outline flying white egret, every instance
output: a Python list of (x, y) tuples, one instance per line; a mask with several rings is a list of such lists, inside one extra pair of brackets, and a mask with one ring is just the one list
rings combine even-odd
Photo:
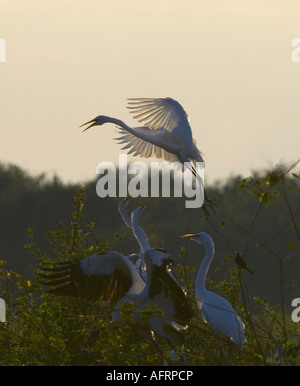
[(187, 234), (180, 237), (185, 238), (189, 238), (203, 245), (206, 251), (205, 257), (200, 267), (196, 280), (195, 287), (197, 306), (201, 313), (202, 319), (214, 329), (217, 334), (223, 334), (230, 338), (234, 343), (240, 345), (245, 342), (244, 325), (239, 317), (233, 309), (230, 303), (224, 298), (206, 289), (205, 282), (208, 270), (213, 259), (215, 251), (214, 247), (214, 243), (211, 237), (206, 232), (202, 232), (197, 234)]
[[(179, 330), (187, 326), (193, 315), (193, 312), (182, 289), (169, 273), (166, 267), (174, 261), (163, 251), (151, 248), (144, 251), (145, 241), (140, 239), (147, 267), (147, 280), (145, 284), (137, 273), (131, 261), (123, 255), (117, 252), (111, 252), (82, 259), (77, 262), (56, 263), (54, 268), (45, 266), (40, 268), (44, 272), (39, 272), (39, 276), (43, 279), (41, 283), (50, 287), (48, 292), (53, 294), (76, 297), (93, 302), (108, 301), (115, 305), (112, 316), (113, 320), (122, 320), (120, 307), (125, 303), (133, 304), (132, 316), (137, 329), (143, 337), (152, 342), (159, 348), (152, 336), (152, 332), (161, 336), (174, 349), (183, 344), (183, 338)], [(148, 310), (152, 306), (156, 306), (160, 312), (154, 313), (146, 320), (141, 313)], [(136, 237), (140, 236), (141, 228), (134, 221), (132, 225)], [(140, 207), (133, 217), (137, 220), (144, 207)]]
[[(110, 123), (116, 124), (119, 128), (121, 135), (117, 140), (121, 143), (126, 145), (121, 149), (131, 149), (127, 152), (147, 158), (154, 157), (165, 160), (169, 162), (174, 162), (178, 161), (182, 164), (186, 163), (186, 165), (198, 179), (201, 184), (203, 183), (199, 175), (191, 163), (204, 162), (200, 151), (197, 147), (196, 143), (193, 137), (188, 115), (180, 104), (172, 98), (130, 98), (128, 107), (138, 121), (146, 125), (142, 127), (130, 127), (122, 121), (118, 119), (102, 115), (100, 115), (80, 126), (89, 125), (82, 131), (85, 131), (94, 126)], [(214, 212), (214, 207), (211, 199), (208, 199), (204, 190), (206, 202)], [(203, 207), (204, 211), (207, 217), (208, 213)]]
[(180, 104), (172, 98), (138, 98), (134, 99), (129, 99), (129, 108), (139, 122), (145, 123), (146, 127), (139, 127), (131, 128), (122, 121), (118, 119), (100, 115), (80, 126), (91, 124), (82, 131), (85, 131), (91, 127), (108, 123), (113, 123), (119, 126), (122, 135), (119, 140), (123, 143), (127, 144), (125, 148), (131, 148), (130, 152), (147, 158), (153, 156), (159, 158), (164, 159), (170, 162), (178, 161), (182, 163), (187, 162), (204, 162), (200, 152), (197, 147), (192, 135), (192, 131), (189, 122), (188, 116)]

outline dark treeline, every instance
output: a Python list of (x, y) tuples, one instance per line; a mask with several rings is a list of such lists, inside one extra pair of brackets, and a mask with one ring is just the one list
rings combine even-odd
[[(185, 239), (180, 239), (180, 235), (205, 231), (213, 237), (216, 249), (216, 256), (208, 276), (216, 281), (223, 280), (228, 268), (239, 269), (234, 260), (235, 254), (239, 250), (254, 275), (246, 271), (242, 272), (251, 296), (267, 297), (274, 304), (285, 303), (288, 310), (293, 298), (300, 297), (300, 258), (299, 254), (300, 192), (299, 177), (290, 173), (285, 175), (283, 179), (278, 177), (281, 173), (266, 171), (253, 174), (252, 179), (245, 180), (240, 176), (235, 176), (225, 182), (206, 187), (208, 196), (214, 198), (220, 208), (206, 220), (202, 209), (185, 209), (185, 198), (153, 198), (141, 218), (141, 224), (149, 237), (151, 246), (164, 248), (176, 259), (180, 255), (182, 264), (198, 268), (204, 256), (204, 250), (197, 244)], [(45, 238), (47, 232), (55, 230), (62, 221), (67, 225), (71, 223), (73, 210), (73, 199), (77, 185), (64, 184), (58, 178), (48, 181), (44, 175), (32, 176), (18, 167), (11, 165), (0, 165), (0, 259), (7, 262), (6, 268), (13, 270), (31, 280), (38, 263), (25, 246), (29, 241), (27, 233), (29, 228), (33, 230), (35, 242), (42, 252), (55, 259), (49, 243)], [(124, 224), (116, 208), (120, 198), (99, 198), (96, 193), (96, 180), (83, 184), (86, 194), (84, 212), (86, 221), (94, 221), (93, 235), (100, 235), (109, 242), (109, 249), (119, 251), (125, 254), (138, 252), (138, 246), (130, 231)], [(145, 198), (138, 197), (130, 202), (129, 210), (144, 202)], [(196, 272), (189, 274), (194, 277)], [(221, 268), (226, 264), (226, 269)]]

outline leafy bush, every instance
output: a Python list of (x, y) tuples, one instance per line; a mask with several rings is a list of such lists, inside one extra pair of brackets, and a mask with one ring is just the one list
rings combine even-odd
[[(299, 196), (300, 189), (298, 176), (290, 170), (274, 171), (239, 181), (237, 191), (240, 203), (250, 198), (254, 209), (251, 217), (244, 219), (241, 211), (239, 218), (230, 216), (230, 205), (223, 205), (227, 212), (222, 211), (222, 202), (228, 200), (224, 189), (218, 199), (221, 207), (216, 221), (209, 219), (207, 223), (215, 234), (223, 239), (230, 251), (221, 262), (213, 264), (207, 283), (208, 288), (229, 300), (245, 324), (246, 344), (240, 349), (225, 338), (217, 336), (197, 315), (185, 331), (185, 351), (188, 365), (300, 365), (299, 325), (292, 322), (286, 302), (287, 297), (284, 272), (287, 265), (299, 264), (299, 247), (300, 243), (299, 216)], [(154, 346), (140, 338), (128, 322), (126, 326), (111, 322), (112, 305), (106, 304), (92, 304), (76, 299), (53, 296), (44, 292), (36, 277), (30, 280), (11, 270), (4, 269), (5, 265), (1, 260), (0, 283), (1, 296), (7, 302), (6, 323), (0, 323), (0, 364), (5, 365), (160, 365), (170, 356), (170, 348), (157, 336), (157, 340), (164, 351), (164, 355), (157, 351)], [(84, 210), (86, 200), (84, 188), (80, 188), (75, 191), (73, 202), (74, 211), (70, 223), (59, 222), (56, 229), (47, 233), (46, 238), (51, 247), (51, 255), (44, 254), (36, 244), (33, 229), (28, 229), (28, 242), (25, 246), (39, 264), (50, 263), (56, 261), (74, 261), (112, 249), (123, 249), (123, 236), (116, 232), (112, 242), (95, 233), (95, 222), (85, 219)], [(268, 299), (253, 295), (247, 283), (249, 272), (234, 264), (236, 253), (236, 242), (231, 236), (232, 229), (238, 229), (243, 236), (239, 252), (253, 270), (251, 252), (258, 252), (261, 265), (265, 269), (264, 254), (266, 250), (278, 264), (278, 282), (273, 284), (279, 294), (280, 304), (270, 304)], [(197, 313), (194, 290), (195, 277), (197, 272), (196, 264), (191, 263), (189, 244), (181, 245), (177, 258), (177, 265), (173, 271)], [(279, 207), (283, 222), (269, 234), (265, 223)], [(288, 227), (293, 233), (293, 237), (279, 252), (274, 245)], [(155, 224), (152, 236), (161, 245), (160, 230)], [(265, 228), (269, 242), (262, 241), (262, 232)], [(199, 248), (192, 253), (199, 255), (203, 252)], [(296, 292), (299, 296), (299, 281), (297, 281)], [(174, 364), (182, 365), (182, 360), (177, 360)], [(216, 279), (221, 272), (223, 276), (221, 280)], [(198, 228), (195, 232), (203, 230)]]

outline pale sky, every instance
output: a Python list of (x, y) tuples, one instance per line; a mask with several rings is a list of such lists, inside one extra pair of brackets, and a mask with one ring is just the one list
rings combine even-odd
[[(101, 114), (116, 117), (131, 125), (138, 125), (126, 108), (126, 99), (130, 97), (171, 97), (180, 102), (189, 115), (194, 137), (206, 163), (205, 181), (210, 183), (239, 173), (246, 177), (254, 170), (264, 169), (283, 162), (289, 165), (300, 159), (300, 63), (292, 60), (292, 40), (300, 37), (300, 0), (91, 0), (0, 0), (0, 37), (6, 41), (6, 63), (0, 63), (0, 134), (0, 162), (17, 164), (35, 175), (44, 172), (51, 178), (54, 173), (67, 183), (95, 179), (96, 167), (100, 162), (107, 161), (117, 163), (119, 154), (124, 152), (114, 139), (117, 133), (113, 125), (98, 126), (82, 134), (79, 125)], [(129, 161), (140, 160), (129, 156)]]

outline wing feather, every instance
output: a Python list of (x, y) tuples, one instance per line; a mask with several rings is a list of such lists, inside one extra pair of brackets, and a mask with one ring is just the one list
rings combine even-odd
[(191, 129), (189, 123), (189, 118), (186, 112), (178, 102), (171, 98), (130, 98), (127, 106), (130, 112), (134, 114), (134, 118), (141, 122), (151, 129), (156, 129), (162, 127), (171, 132), (178, 138), (182, 140), (187, 146), (191, 147), (193, 143)]
[(179, 325), (186, 326), (194, 315), (194, 313), (188, 301), (184, 292), (175, 279), (170, 273), (166, 271), (164, 275), (164, 283), (166, 290), (171, 298), (175, 305), (175, 312), (174, 319)]
[(194, 315), (193, 311), (184, 292), (175, 279), (166, 269), (166, 267), (154, 267), (153, 273), (151, 279), (149, 290), (149, 297), (152, 298), (163, 296), (168, 299), (169, 307), (172, 307), (174, 313), (172, 316), (173, 319), (181, 328), (186, 326)]
[(41, 279), (40, 282), (48, 287), (47, 292), (58, 295), (71, 296), (87, 300), (92, 302), (103, 301), (108, 301), (114, 304), (121, 298), (127, 294), (131, 288), (138, 293), (144, 288), (144, 284), (138, 276), (132, 263), (124, 256), (116, 252), (109, 252), (105, 254), (89, 257), (76, 262), (67, 263), (53, 267), (43, 266), (38, 274)]
[[(133, 154), (136, 156), (138, 155), (145, 158), (154, 157), (165, 160), (170, 162), (174, 162), (179, 161), (177, 156), (156, 145), (141, 138), (139, 138), (133, 134), (129, 133), (123, 128), (119, 128), (120, 137), (114, 138), (121, 144), (126, 144), (122, 148), (123, 150), (130, 149), (127, 154)], [(161, 129), (150, 130), (146, 128), (135, 128), (136, 131), (144, 129), (147, 129), (147, 134), (152, 137), (158, 135), (162, 135), (166, 132), (164, 129), (160, 130)]]

